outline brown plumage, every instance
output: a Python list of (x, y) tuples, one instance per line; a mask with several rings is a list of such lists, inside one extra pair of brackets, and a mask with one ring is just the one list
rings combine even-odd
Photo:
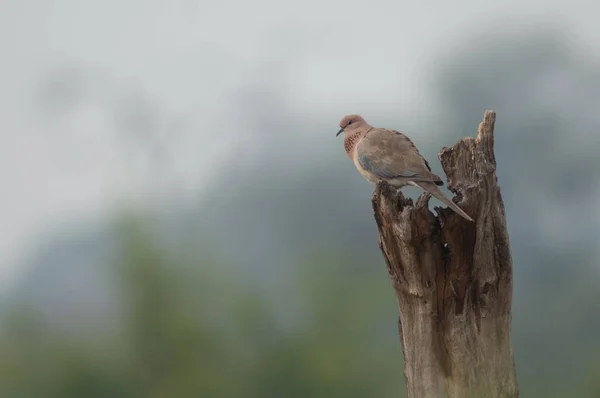
[(422, 156), (412, 141), (405, 135), (395, 130), (371, 127), (360, 115), (349, 115), (344, 117), (340, 123), (340, 130), (338, 134), (344, 131), (344, 146), (347, 154), (363, 177), (373, 183), (382, 180), (397, 188), (401, 188), (407, 185), (417, 186), (431, 194), (467, 220), (473, 221), (471, 217), (447, 197), (443, 193), (437, 186), (443, 185), (442, 179), (431, 171), (429, 164)]

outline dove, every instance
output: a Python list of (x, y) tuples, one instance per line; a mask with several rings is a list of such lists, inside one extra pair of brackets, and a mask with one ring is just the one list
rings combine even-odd
[(418, 187), (428, 192), (461, 216), (470, 221), (474, 220), (457, 205), (448, 198), (444, 194), (438, 187), (443, 185), (442, 179), (432, 172), (428, 163), (419, 152), (413, 142), (405, 135), (395, 130), (383, 128), (376, 128), (370, 125), (359, 115), (345, 115), (339, 125), (340, 129), (335, 137), (344, 132), (344, 146), (347, 156), (352, 160), (360, 174), (368, 181), (375, 184), (379, 181), (385, 181), (390, 185), (398, 189), (410, 185)]

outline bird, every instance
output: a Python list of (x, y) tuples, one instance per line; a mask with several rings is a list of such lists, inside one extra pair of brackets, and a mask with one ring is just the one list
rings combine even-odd
[(344, 132), (344, 147), (347, 155), (353, 162), (360, 174), (368, 181), (375, 184), (380, 181), (384, 181), (393, 187), (398, 189), (410, 185), (418, 187), (434, 196), (461, 216), (469, 221), (473, 222), (472, 218), (457, 205), (448, 198), (444, 194), (438, 187), (444, 184), (441, 178), (432, 172), (428, 163), (420, 153), (409, 137), (395, 130), (383, 128), (377, 128), (370, 125), (360, 115), (352, 114), (343, 117), (339, 124), (340, 129), (335, 137)]

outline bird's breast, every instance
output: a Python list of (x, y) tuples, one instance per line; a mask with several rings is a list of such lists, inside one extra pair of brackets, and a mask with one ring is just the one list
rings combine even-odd
[(353, 150), (351, 159), (352, 159), (355, 166), (361, 175), (368, 181), (372, 183), (377, 183), (379, 179), (374, 174), (363, 168), (358, 158), (358, 152), (355, 150)]

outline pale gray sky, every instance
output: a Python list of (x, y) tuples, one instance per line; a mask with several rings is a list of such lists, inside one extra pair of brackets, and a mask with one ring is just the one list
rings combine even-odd
[[(231, 149), (250, 139), (239, 111), (239, 92), (253, 82), (275, 81), (287, 105), (299, 113), (331, 113), (332, 127), (343, 114), (368, 107), (380, 117), (393, 112), (415, 112), (435, 105), (426, 86), (436, 66), (431, 62), (475, 39), (486, 26), (497, 32), (527, 33), (559, 22), (574, 45), (599, 54), (600, 32), (597, 22), (598, 8), (594, 1), (514, 0), (499, 2), (462, 1), (398, 2), (317, 1), (285, 2), (277, 1), (109, 0), (99, 1), (63, 0), (4, 0), (0, 8), (0, 175), (3, 201), (0, 207), (0, 288), (20, 273), (15, 267), (44, 233), (59, 225), (100, 217), (122, 197), (151, 203), (146, 183), (160, 179), (161, 162), (144, 162), (143, 155), (151, 148), (165, 149), (170, 168), (164, 174), (178, 176), (178, 189), (184, 189), (191, 198), (198, 197), (216, 162), (233, 153)], [(142, 115), (133, 121), (122, 115), (124, 107)], [(144, 114), (156, 122), (145, 125)]]

